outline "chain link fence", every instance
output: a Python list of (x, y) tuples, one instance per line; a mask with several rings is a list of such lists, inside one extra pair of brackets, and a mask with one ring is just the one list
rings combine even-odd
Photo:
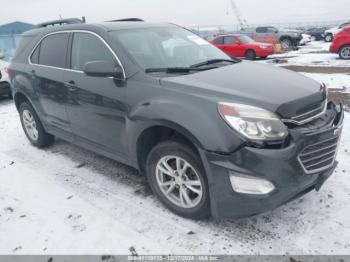
[[(336, 20), (332, 21), (322, 21), (306, 22), (284, 23), (263, 23), (249, 24), (248, 27), (269, 26), (273, 26), (278, 28), (293, 29), (298, 29), (303, 30), (311, 28), (329, 28), (333, 27), (348, 21), (344, 20)], [(204, 36), (221, 34), (225, 34), (239, 31), (241, 28), (241, 26), (237, 24), (231, 24), (229, 25), (192, 25), (183, 26), (189, 29), (198, 33), (199, 35)]]

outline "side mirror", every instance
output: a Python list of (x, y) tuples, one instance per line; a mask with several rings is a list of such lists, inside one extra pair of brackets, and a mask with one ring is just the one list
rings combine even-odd
[(109, 61), (90, 61), (92, 62), (87, 62), (84, 66), (83, 71), (86, 75), (98, 77), (113, 77), (119, 79), (124, 79), (124, 76), (123, 71), (121, 67)]
[(238, 45), (242, 45), (242, 42), (241, 41), (237, 41), (236, 44)]
[(5, 57), (6, 56), (2, 53), (0, 53), (0, 59), (4, 59)]

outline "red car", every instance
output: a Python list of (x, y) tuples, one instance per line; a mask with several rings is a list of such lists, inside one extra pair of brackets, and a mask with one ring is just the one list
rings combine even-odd
[(215, 38), (210, 42), (230, 56), (235, 57), (244, 57), (248, 59), (253, 60), (257, 57), (265, 58), (275, 53), (274, 47), (272, 44), (255, 42), (254, 40), (249, 37), (245, 35), (235, 34), (230, 35), (223, 35)]
[(330, 52), (334, 53), (338, 53), (340, 58), (349, 60), (350, 58), (350, 26), (346, 26), (348, 27), (344, 27), (342, 31), (341, 31), (337, 34), (336, 35), (330, 47)]

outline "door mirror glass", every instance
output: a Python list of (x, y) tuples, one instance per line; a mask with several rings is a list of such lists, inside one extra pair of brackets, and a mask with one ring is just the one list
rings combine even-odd
[(84, 65), (83, 70), (86, 75), (100, 77), (113, 77), (119, 79), (123, 79), (124, 77), (122, 69), (120, 66), (117, 66), (113, 63), (109, 61), (90, 61), (92, 62), (88, 62)]

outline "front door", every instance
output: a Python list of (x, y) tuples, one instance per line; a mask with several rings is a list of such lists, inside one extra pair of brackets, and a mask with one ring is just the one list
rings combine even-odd
[(224, 39), (224, 49), (227, 54), (232, 57), (240, 57), (244, 56), (242, 51), (241, 50), (241, 46), (237, 44), (238, 40), (233, 36), (225, 36)]
[(77, 140), (87, 145), (106, 152), (124, 157), (126, 150), (125, 128), (126, 122), (126, 106), (123, 101), (125, 100), (125, 89), (124, 82), (110, 77), (99, 77), (87, 76), (83, 71), (84, 65), (89, 62), (96, 61), (110, 61), (114, 63), (118, 63), (115, 56), (108, 46), (100, 37), (93, 33), (85, 32), (74, 32), (72, 37), (70, 66), (71, 70), (67, 70), (64, 75), (64, 81), (69, 90), (69, 101), (67, 104), (67, 112), (72, 129), (76, 136)]

